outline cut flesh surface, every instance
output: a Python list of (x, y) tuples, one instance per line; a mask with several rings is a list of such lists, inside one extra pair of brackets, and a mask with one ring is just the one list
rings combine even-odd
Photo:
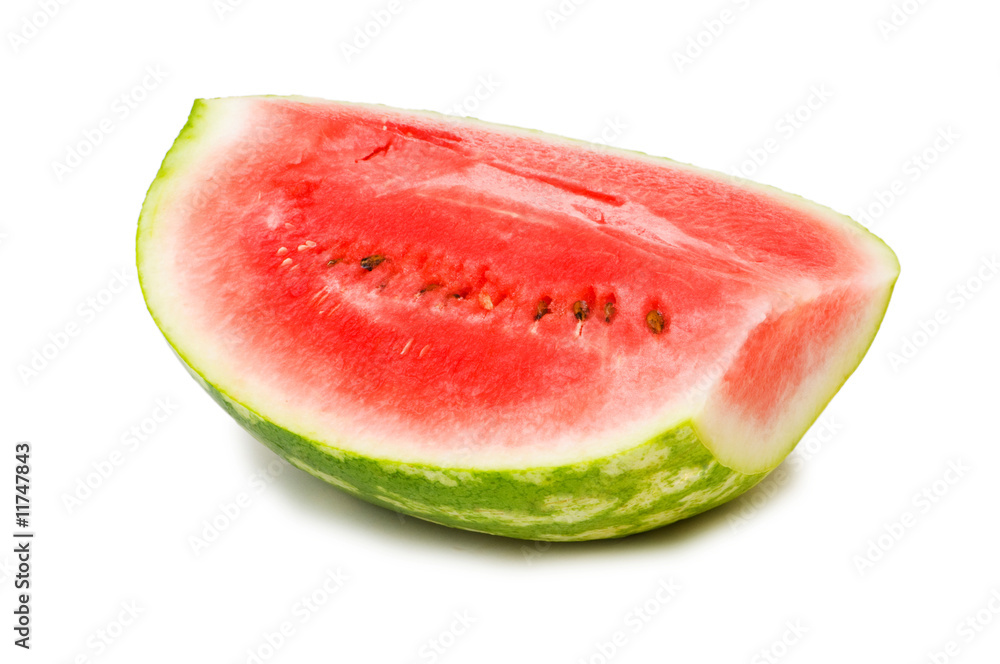
[[(660, 159), (505, 127), (381, 107), (298, 98), (250, 97), (199, 101), (147, 196), (140, 221), (138, 251), (142, 287), (152, 315), (180, 357), (222, 404), (259, 437), (302, 467), (382, 504), (446, 523), (448, 519), (409, 504), (405, 487), (386, 500), (384, 479), (364, 489), (342, 461), (400, 463), (425, 473), (530, 471), (602, 463), (657, 440), (698, 447), (706, 479), (712, 465), (740, 478), (741, 491), (781, 461), (863, 358), (885, 311), (899, 267), (890, 249), (845, 216), (778, 190)], [(457, 515), (455, 525), (525, 537), (539, 532), (488, 528)], [(546, 539), (574, 538), (570, 528)]]

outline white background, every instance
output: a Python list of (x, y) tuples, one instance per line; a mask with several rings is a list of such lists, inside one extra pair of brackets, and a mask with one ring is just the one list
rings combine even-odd
[[(32, 442), (34, 648), (29, 653), (13, 646), (13, 544), (1, 546), (3, 662), (246, 662), (252, 648), (267, 662), (754, 662), (768, 657), (783, 662), (997, 662), (1000, 643), (1000, 565), (997, 351), (1000, 239), (996, 206), (1000, 55), (996, 34), (1000, 5), (982, 0), (903, 2), (892, 26), (893, 1), (568, 2), (552, 2), (411, 0), (349, 61), (341, 47), (390, 3), (246, 0), (233, 7), (209, 0), (52, 2), (46, 19), (37, 0), (5, 0), (0, 18), (3, 115), (0, 161), (0, 308), (2, 319), (3, 540), (13, 542), (13, 444)], [(259, 93), (296, 94), (442, 110), (461, 104), (470, 116), (633, 148), (729, 172), (736, 170), (856, 216), (867, 208), (869, 225), (898, 253), (903, 270), (883, 327), (863, 364), (779, 473), (743, 498), (692, 520), (624, 540), (547, 546), (446, 529), (369, 506), (287, 466), (262, 489), (254, 482), (275, 458), (224, 414), (181, 369), (144, 309), (133, 266), (135, 224), (144, 193), (196, 97)], [(243, 492), (250, 501), (200, 556), (190, 543)], [(349, 578), (305, 623), (296, 604), (338, 570)], [(107, 118), (111, 129), (68, 174), (56, 166)], [(287, 620), (295, 632), (271, 653), (265, 639)], [(176, 406), (164, 422), (151, 426), (158, 398)], [(117, 627), (123, 601), (141, 611), (131, 624)], [(447, 634), (463, 611), (474, 624), (456, 638)], [(67, 502), (87, 480), (98, 486), (75, 506)], [(106, 479), (94, 474), (116, 451), (120, 461)], [(146, 427), (143, 442), (129, 444), (131, 427)], [(69, 323), (78, 333), (50, 348)], [(656, 593), (662, 580), (676, 584), (676, 594)]]

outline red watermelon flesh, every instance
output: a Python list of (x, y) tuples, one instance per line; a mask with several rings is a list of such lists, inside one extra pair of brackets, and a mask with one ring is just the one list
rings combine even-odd
[(139, 252), (143, 289), (153, 316), (182, 359), (210, 386), (249, 411), (318, 445), (362, 456), (444, 468), (503, 469), (559, 466), (613, 455), (687, 422), (719, 464), (743, 474), (761, 473), (779, 463), (859, 363), (882, 319), (899, 266), (886, 245), (844, 216), (777, 190), (678, 163), (522, 130), (382, 107), (297, 98), (251, 97), (199, 101), (149, 194), (140, 223)]

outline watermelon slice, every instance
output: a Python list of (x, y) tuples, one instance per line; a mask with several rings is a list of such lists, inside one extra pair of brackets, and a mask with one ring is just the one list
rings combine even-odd
[(147, 194), (139, 222), (137, 249), (142, 288), (151, 314), (178, 356), (211, 396), (249, 432), (300, 468), (370, 502), (441, 524), (524, 539), (582, 540), (630, 535), (702, 512), (747, 490), (781, 462), (862, 359), (884, 315), (899, 268), (892, 250), (847, 217), (779, 190), (658, 158), (501, 126), (419, 112), (294, 97), (199, 99)]

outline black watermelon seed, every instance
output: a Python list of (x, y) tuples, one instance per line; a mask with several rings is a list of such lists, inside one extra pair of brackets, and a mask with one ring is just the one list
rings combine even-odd
[(372, 255), (361, 259), (360, 266), (364, 269), (370, 272), (385, 261), (386, 257), (382, 255)]
[(442, 285), (437, 283), (428, 283), (422, 288), (418, 291), (417, 295), (418, 297), (428, 292), (432, 292), (442, 288)]
[(658, 335), (662, 333), (665, 328), (665, 320), (663, 314), (655, 309), (647, 313), (646, 320), (647, 325), (653, 333)]
[(539, 300), (536, 306), (536, 312), (534, 318), (535, 322), (541, 320), (545, 315), (549, 313), (549, 304), (551, 303), (551, 299), (547, 298), (542, 298), (544, 299)]
[(585, 321), (589, 315), (589, 306), (586, 301), (581, 300), (574, 303), (573, 310), (575, 318), (579, 321)]

